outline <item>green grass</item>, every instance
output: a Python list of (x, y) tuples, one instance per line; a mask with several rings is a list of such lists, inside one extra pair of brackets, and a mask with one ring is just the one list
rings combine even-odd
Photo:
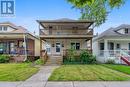
[(38, 71), (38, 68), (32, 67), (31, 67), (29, 63), (20, 63), (18, 64), (12, 63), (8, 64), (0, 64), (0, 81), (24, 81), (25, 80), (34, 74)]
[(130, 75), (130, 66), (122, 65), (116, 65), (108, 64), (104, 64), (102, 65), (111, 69), (119, 71)]
[(110, 69), (100, 65), (62, 65), (62, 66), (54, 70), (54, 71), (50, 77), (49, 76), (49, 81), (121, 81), (130, 80), (130, 76), (126, 74)]

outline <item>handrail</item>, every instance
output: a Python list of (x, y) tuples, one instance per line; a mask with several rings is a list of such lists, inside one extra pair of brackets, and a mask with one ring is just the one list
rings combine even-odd
[(125, 55), (123, 56), (127, 56), (130, 57), (130, 55), (124, 51), (122, 50), (120, 50), (121, 54), (124, 54), (122, 55), (121, 56)]
[[(41, 58), (42, 58), (44, 62), (46, 62), (48, 58), (47, 55), (47, 51), (46, 50), (42, 50), (41, 53)], [(44, 52), (44, 53), (43, 54), (43, 52)]]

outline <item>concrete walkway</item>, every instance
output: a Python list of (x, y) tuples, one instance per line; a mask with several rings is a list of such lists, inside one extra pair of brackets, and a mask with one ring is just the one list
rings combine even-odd
[(32, 76), (32, 77), (28, 79), (24, 82), (0, 82), (0, 87), (130, 87), (130, 81), (124, 81), (120, 82), (118, 81), (119, 82), (114, 81), (116, 82), (112, 81), (114, 82), (106, 81), (108, 82), (102, 81), (77, 81), (61, 82), (53, 82), (47, 81), (48, 77), (50, 76), (52, 72), (55, 68), (60, 67), (58, 66), (44, 66), (42, 67), (41, 67), (40, 71), (36, 74)]

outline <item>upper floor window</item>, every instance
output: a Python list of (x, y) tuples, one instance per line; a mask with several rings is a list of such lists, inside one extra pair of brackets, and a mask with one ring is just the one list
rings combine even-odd
[(125, 34), (128, 34), (128, 28), (125, 28)]
[(49, 25), (49, 29), (52, 29), (54, 27), (50, 26)]
[(2, 26), (0, 26), (0, 31), (2, 31)]
[(0, 31), (7, 31), (7, 26), (0, 26)]
[(7, 27), (5, 25), (3, 28), (4, 31), (7, 31)]

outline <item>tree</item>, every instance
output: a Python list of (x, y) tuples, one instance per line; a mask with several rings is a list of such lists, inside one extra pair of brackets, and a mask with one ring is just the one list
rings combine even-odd
[(126, 0), (66, 0), (73, 5), (73, 8), (79, 9), (81, 11), (81, 15), (80, 19), (82, 19), (91, 20), (95, 22), (94, 25), (94, 27), (97, 27), (104, 23), (105, 23), (105, 22), (107, 19), (108, 14), (115, 8), (119, 8), (120, 7), (124, 4)]

